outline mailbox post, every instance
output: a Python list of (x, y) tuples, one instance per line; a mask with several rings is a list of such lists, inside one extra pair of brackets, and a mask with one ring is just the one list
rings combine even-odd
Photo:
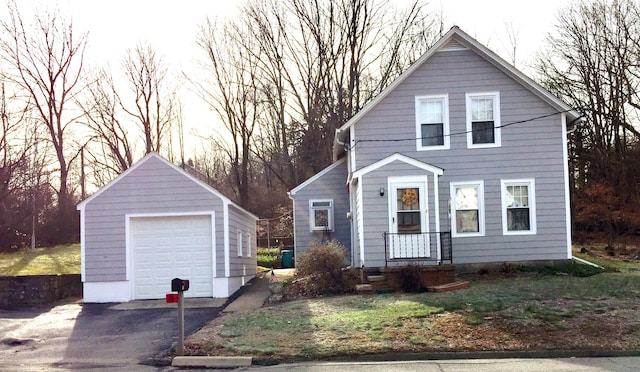
[[(171, 288), (172, 292), (177, 292), (178, 302), (178, 346), (176, 352), (178, 356), (184, 356), (184, 291), (189, 290), (189, 280), (186, 280), (178, 278), (174, 278), (171, 282)], [(167, 295), (167, 303), (169, 300), (169, 295)]]

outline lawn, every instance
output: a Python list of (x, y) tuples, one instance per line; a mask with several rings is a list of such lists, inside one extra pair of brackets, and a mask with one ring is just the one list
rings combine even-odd
[(43, 248), (37, 248), (35, 253), (28, 252), (0, 253), (0, 276), (30, 275), (53, 274), (76, 274), (80, 273), (80, 244), (72, 244)]
[(608, 272), (588, 277), (576, 277), (559, 272), (544, 274), (537, 272), (499, 273), (469, 276), (472, 285), (466, 289), (442, 293), (351, 295), (300, 300), (264, 307), (254, 312), (226, 314), (216, 319), (186, 341), (187, 348), (193, 355), (248, 355), (270, 362), (331, 358), (338, 356), (393, 352), (520, 350), (640, 350), (640, 271)]

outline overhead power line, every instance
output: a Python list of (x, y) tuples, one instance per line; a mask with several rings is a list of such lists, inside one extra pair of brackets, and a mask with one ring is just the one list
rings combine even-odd
[[(468, 130), (450, 133), (445, 135), (437, 136), (430, 136), (406, 138), (392, 138), (355, 140), (354, 144), (350, 147), (347, 147), (347, 149), (353, 149), (358, 143), (373, 142), (393, 142), (414, 141), (424, 139), (458, 136), (459, 135), (466, 135), (477, 131), (481, 131), (484, 129), (477, 129), (475, 130)], [(507, 123), (494, 127), (497, 128), (503, 128), (515, 125), (520, 124), (531, 122), (560, 114), (569, 112), (575, 110), (571, 109), (559, 111), (553, 113)]]

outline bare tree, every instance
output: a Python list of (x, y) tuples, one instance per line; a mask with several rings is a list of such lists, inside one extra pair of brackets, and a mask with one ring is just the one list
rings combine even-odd
[(251, 147), (260, 107), (260, 96), (257, 86), (258, 82), (256, 53), (251, 53), (238, 42), (240, 38), (248, 36), (246, 31), (241, 24), (228, 23), (220, 28), (208, 20), (202, 27), (198, 36), (197, 43), (207, 56), (206, 65), (211, 77), (208, 81), (208, 85), (199, 85), (200, 91), (205, 100), (221, 119), (230, 138), (219, 132), (220, 138), (214, 140), (220, 148), (224, 148), (230, 162), (233, 175), (235, 192), (241, 206), (246, 207), (249, 203), (249, 182)]
[(69, 129), (75, 120), (68, 106), (80, 88), (79, 83), (83, 65), (83, 59), (87, 36), (74, 33), (73, 24), (56, 12), (43, 15), (37, 14), (33, 25), (27, 25), (14, 1), (7, 5), (8, 19), (1, 21), (0, 51), (8, 67), (8, 79), (19, 86), (25, 93), (31, 103), (40, 123), (47, 129), (50, 143), (54, 150), (57, 162), (59, 186), (57, 190), (59, 231), (59, 241), (68, 241), (77, 237), (77, 220), (72, 197), (68, 184), (68, 177), (71, 164), (79, 153), (70, 148), (68, 141)]
[(123, 64), (124, 71), (134, 97), (134, 105), (125, 105), (125, 111), (134, 118), (143, 133), (143, 138), (145, 146), (145, 153), (153, 152), (161, 152), (164, 139), (169, 133), (174, 117), (174, 109), (175, 91), (166, 83), (167, 69), (162, 58), (158, 56), (149, 44), (139, 44), (135, 49), (129, 50)]
[(130, 139), (130, 131), (127, 127), (128, 122), (123, 121), (122, 103), (117, 91), (111, 74), (104, 69), (100, 69), (86, 86), (84, 99), (80, 99), (78, 103), (84, 114), (85, 124), (90, 131), (90, 142), (86, 152), (90, 158), (89, 163), (98, 171), (93, 175), (100, 187), (106, 182), (130, 167), (134, 161), (134, 146)]
[[(635, 212), (621, 209), (640, 205), (640, 192), (637, 162), (631, 161), (630, 150), (634, 150), (634, 159), (640, 135), (636, 126), (640, 111), (640, 70), (638, 63), (640, 56), (640, 9), (637, 2), (630, 0), (591, 0), (573, 3), (558, 16), (556, 32), (548, 38), (548, 50), (538, 61), (537, 68), (545, 85), (585, 114), (586, 123), (577, 128), (573, 136), (570, 150), (574, 189), (573, 195), (575, 219), (579, 229), (605, 229), (611, 247), (615, 235), (638, 224), (629, 222)], [(591, 212), (598, 203), (602, 208), (594, 218)]]

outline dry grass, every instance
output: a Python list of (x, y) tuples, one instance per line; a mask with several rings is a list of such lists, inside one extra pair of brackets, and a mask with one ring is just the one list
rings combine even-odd
[(470, 288), (446, 293), (352, 295), (299, 300), (262, 308), (254, 312), (226, 314), (212, 322), (187, 340), (188, 351), (195, 355), (251, 355), (258, 359), (281, 361), (320, 359), (337, 356), (393, 352), (559, 349), (640, 349), (640, 319), (636, 316), (640, 307), (640, 276), (632, 273), (605, 273), (585, 278), (562, 275), (542, 275), (534, 273), (474, 277)]
[(37, 248), (35, 253), (21, 251), (12, 253), (0, 253), (0, 276), (29, 275), (64, 274), (76, 274), (80, 273), (80, 244), (72, 244), (70, 245), (63, 245), (46, 248)]

